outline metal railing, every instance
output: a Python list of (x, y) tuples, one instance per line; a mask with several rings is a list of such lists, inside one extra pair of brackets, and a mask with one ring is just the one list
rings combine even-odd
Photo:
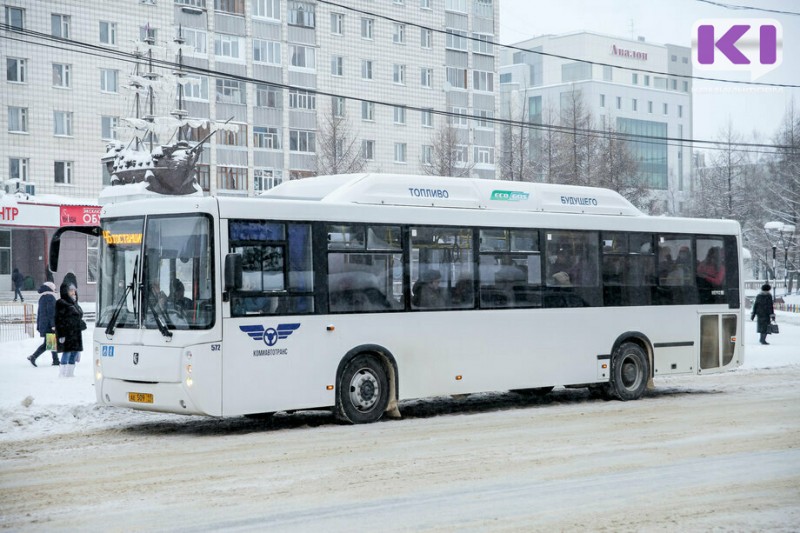
[(17, 303), (5, 302), (0, 304), (0, 342), (22, 340), (34, 337), (36, 321), (36, 317), (33, 304), (29, 303)]

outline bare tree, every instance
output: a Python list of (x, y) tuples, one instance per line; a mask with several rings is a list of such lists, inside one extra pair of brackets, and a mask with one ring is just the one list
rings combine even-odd
[(501, 179), (512, 181), (533, 181), (535, 169), (531, 157), (531, 143), (537, 130), (532, 129), (524, 122), (535, 119), (528, 116), (529, 112), (526, 92), (521, 90), (519, 102), (515, 102), (509, 93), (506, 104), (508, 111), (506, 115), (510, 119), (510, 123), (502, 126), (502, 153), (499, 163)]
[(331, 112), (324, 114), (321, 120), (319, 132), (317, 136), (317, 175), (357, 173), (365, 169), (366, 163), (357, 136), (353, 133), (351, 124), (343, 108), (337, 113), (335, 102)]
[(425, 161), (425, 153), (420, 164), (421, 170), (426, 174), (431, 175), (460, 177), (469, 177), (474, 164), (470, 163), (468, 137), (468, 130), (455, 127), (452, 123), (453, 116), (442, 122), (431, 136), (429, 159)]
[(611, 121), (607, 120), (602, 134), (595, 143), (596, 153), (591, 171), (591, 184), (616, 191), (640, 209), (645, 210), (650, 200), (651, 192), (637, 176), (639, 165), (633, 155), (628, 142), (619, 136), (618, 132), (611, 126)]
[(590, 173), (591, 163), (595, 151), (596, 137), (590, 132), (593, 128), (593, 117), (586, 107), (581, 90), (573, 87), (561, 104), (561, 115), (560, 119), (563, 135), (561, 135), (562, 157), (565, 164), (558, 182), (576, 185), (591, 185)]

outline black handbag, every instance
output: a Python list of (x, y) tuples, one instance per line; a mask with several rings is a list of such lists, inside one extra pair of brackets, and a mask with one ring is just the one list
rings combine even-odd
[(777, 323), (773, 320), (769, 325), (768, 329), (768, 333), (773, 334), (778, 334), (779, 332), (779, 327)]

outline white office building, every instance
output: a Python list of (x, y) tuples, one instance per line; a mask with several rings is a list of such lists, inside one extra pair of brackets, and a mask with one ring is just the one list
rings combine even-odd
[[(545, 35), (514, 44), (514, 49), (504, 49), (501, 55), (500, 82), (505, 101), (525, 100), (526, 121), (542, 124), (542, 111), (554, 109), (556, 116), (572, 95), (579, 92), (585, 107), (592, 115), (597, 129), (605, 129), (606, 124), (621, 133), (669, 138), (674, 140), (628, 143), (633, 155), (639, 164), (638, 178), (653, 192), (654, 212), (680, 213), (692, 190), (691, 169), (691, 145), (678, 139), (692, 139), (692, 93), (690, 47), (649, 43), (642, 38), (634, 40), (585, 32), (560, 35)], [(503, 104), (501, 113), (511, 108)]]
[[(4, 0), (1, 52), (6, 71), (0, 93), (0, 181), (12, 189), (93, 198), (110, 178), (100, 161), (110, 140), (129, 141), (132, 132), (123, 127), (125, 117), (135, 116), (134, 89), (128, 85), (136, 64), (108, 54), (143, 51), (139, 74), (147, 70), (147, 50), (158, 59), (177, 61), (175, 38), (181, 32), (184, 65), (207, 72), (190, 72), (178, 106), (176, 83), (169, 81), (173, 68), (154, 68), (163, 77), (153, 114), (168, 116), (180, 107), (190, 119), (228, 120), (236, 128), (213, 136), (199, 163), (199, 183), (209, 194), (254, 194), (287, 179), (309, 176), (316, 172), (321, 123), (332, 113), (346, 116), (354, 140), (367, 159), (366, 171), (422, 173), (434, 130), (447, 118), (433, 111), (454, 111), (464, 160), (473, 177), (495, 178), (496, 133), (491, 121), (498, 108), (497, 50), (490, 45), (498, 35), (498, 0), (342, 0), (331, 3), (295, 0), (64, 0), (52, 1)], [(79, 41), (80, 45), (49, 42), (32, 32)], [(209, 128), (201, 127), (184, 131), (191, 141), (203, 137)], [(151, 113), (146, 105), (139, 115)]]

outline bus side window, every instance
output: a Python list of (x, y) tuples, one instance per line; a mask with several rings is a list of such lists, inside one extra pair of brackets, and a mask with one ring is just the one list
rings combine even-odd
[(698, 259), (697, 270), (697, 283), (699, 303), (727, 303), (726, 292), (727, 287), (726, 276), (725, 246), (722, 238), (706, 238), (697, 236), (696, 241), (696, 255)]
[(683, 235), (658, 235), (658, 285), (656, 293), (655, 303), (663, 305), (681, 305), (697, 303), (697, 292), (695, 280), (695, 263), (691, 237)]
[(474, 307), (474, 275), (472, 229), (447, 227), (411, 227), (411, 299), (412, 309), (461, 309)]
[(546, 256), (546, 289), (544, 293), (543, 303), (545, 307), (582, 307), (603, 305), (602, 292), (600, 285), (599, 236), (598, 232), (587, 231), (545, 230)]
[[(480, 256), (479, 260), (480, 300), (482, 308), (526, 307), (541, 307), (541, 258), (539, 252), (539, 236), (537, 230), (520, 230), (488, 229), (480, 231)], [(456, 298), (459, 287), (458, 283), (454, 292), (453, 303), (461, 302), (461, 298)], [(471, 299), (465, 304), (472, 305)]]

